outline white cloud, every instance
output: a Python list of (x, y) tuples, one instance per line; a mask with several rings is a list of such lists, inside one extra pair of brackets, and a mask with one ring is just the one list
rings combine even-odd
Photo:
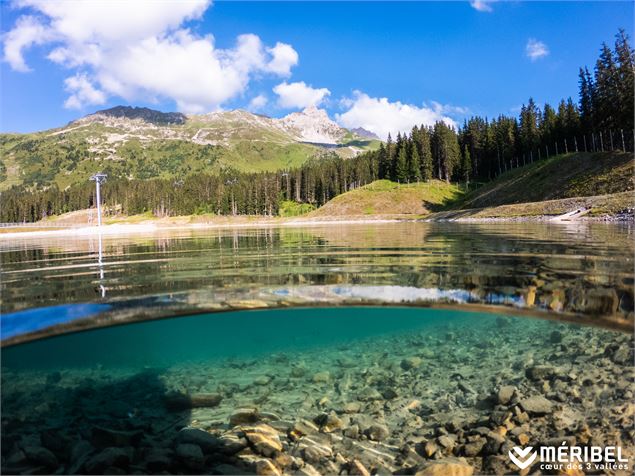
[(101, 104), (113, 95), (132, 101), (139, 99), (150, 101), (172, 99), (182, 112), (200, 112), (219, 109), (223, 103), (245, 93), (253, 77), (266, 74), (284, 77), (289, 76), (291, 68), (298, 62), (298, 55), (292, 46), (278, 42), (272, 47), (265, 46), (257, 35), (249, 34), (239, 36), (234, 46), (227, 49), (217, 49), (212, 35), (204, 36), (194, 33), (185, 26), (186, 22), (199, 19), (211, 4), (209, 0), (166, 0), (154, 2), (149, 9), (147, 2), (128, 2), (104, 0), (78, 1), (19, 0), (15, 5), (36, 11), (40, 16), (40, 21), (31, 15), (22, 15), (4, 38), (4, 56), (14, 70), (22, 71), (28, 70), (23, 54), (33, 44), (46, 44), (51, 46), (48, 59), (72, 71), (64, 86), (71, 94), (66, 103), (66, 107), (78, 108), (88, 104)]
[(264, 94), (260, 94), (251, 99), (248, 106), (248, 110), (254, 112), (261, 110), (267, 103), (268, 99)]
[(374, 98), (360, 91), (354, 91), (354, 97), (343, 102), (349, 108), (345, 113), (335, 115), (337, 122), (344, 127), (351, 128), (361, 127), (374, 133), (385, 140), (390, 132), (393, 136), (399, 132), (404, 133), (409, 132), (414, 125), (432, 125), (438, 121), (442, 121), (454, 127), (456, 126), (455, 121), (446, 115), (447, 106), (443, 106), (438, 103), (433, 103), (432, 107), (410, 105), (399, 102), (391, 102), (386, 98)]
[(483, 12), (492, 12), (493, 10), (491, 4), (492, 3), (497, 0), (471, 0), (470, 3), (471, 6), (478, 11)]
[(526, 53), (527, 57), (529, 57), (531, 61), (535, 61), (541, 58), (546, 57), (550, 53), (548, 48), (546, 44), (531, 37), (526, 44)]
[(273, 48), (268, 48), (266, 51), (272, 55), (272, 59), (269, 63), (268, 70), (273, 73), (283, 76), (289, 76), (291, 67), (295, 66), (298, 62), (298, 54), (290, 45), (278, 42)]
[(77, 74), (70, 77), (65, 80), (65, 89), (71, 94), (64, 104), (65, 108), (76, 109), (81, 108), (83, 104), (98, 105), (106, 103), (106, 96), (103, 91), (97, 90), (85, 74)]
[(285, 82), (279, 84), (273, 88), (274, 93), (278, 96), (278, 106), (285, 108), (298, 108), (302, 109), (311, 106), (318, 106), (326, 97), (330, 95), (330, 91), (326, 88), (314, 88), (308, 85), (304, 81), (299, 82), (289, 83)]
[(13, 70), (24, 72), (32, 71), (26, 63), (23, 56), (22, 51), (35, 45), (44, 43), (50, 40), (53, 36), (52, 31), (40, 22), (36, 17), (29, 15), (25, 15), (18, 18), (15, 28), (10, 31), (5, 35), (4, 42), (4, 60), (9, 63)]

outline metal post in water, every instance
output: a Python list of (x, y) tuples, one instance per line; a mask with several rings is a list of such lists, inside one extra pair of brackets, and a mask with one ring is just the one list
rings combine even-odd
[(98, 221), (98, 225), (100, 228), (102, 223), (101, 216), (101, 204), (100, 189), (100, 185), (106, 181), (107, 175), (102, 173), (98, 173), (90, 177), (90, 181), (95, 181), (96, 185), (96, 197), (97, 205)]
[(623, 152), (626, 152), (625, 148), (625, 144), (624, 139), (623, 129), (621, 129), (620, 132), (621, 132), (622, 148)]

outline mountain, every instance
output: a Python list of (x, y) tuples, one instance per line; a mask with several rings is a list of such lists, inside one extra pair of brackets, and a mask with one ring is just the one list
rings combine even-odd
[(0, 134), (0, 192), (14, 185), (45, 187), (54, 184), (61, 188), (86, 180), (95, 172), (102, 171), (113, 177), (139, 178), (143, 179), (179, 177), (200, 173), (217, 173), (229, 169), (241, 171), (272, 171), (297, 167), (309, 160), (333, 153), (345, 158), (352, 157), (364, 151), (378, 147), (378, 140), (341, 127), (330, 119), (326, 111), (311, 107), (279, 119), (251, 113), (243, 110), (224, 111), (195, 115), (159, 111), (140, 107), (118, 106), (88, 115), (72, 122), (61, 128), (29, 134)]

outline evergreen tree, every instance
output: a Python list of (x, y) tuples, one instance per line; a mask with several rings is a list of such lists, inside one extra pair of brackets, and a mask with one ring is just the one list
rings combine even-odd
[(471, 172), (472, 167), (470, 154), (469, 149), (466, 144), (463, 149), (463, 153), (461, 159), (461, 175), (460, 179), (466, 183), (466, 185), (469, 183)]
[(583, 133), (590, 133), (594, 128), (594, 113), (593, 109), (594, 97), (594, 84), (588, 69), (587, 67), (579, 69), (579, 104), (581, 115), (581, 125)]
[(408, 182), (408, 169), (407, 148), (404, 140), (402, 140), (398, 151), (395, 166), (395, 180), (400, 183), (404, 183)]
[(616, 36), (615, 49), (615, 55), (619, 64), (617, 74), (619, 84), (617, 93), (619, 98), (617, 105), (619, 108), (618, 114), (619, 126), (630, 131), (634, 129), (634, 109), (635, 99), (634, 95), (635, 85), (635, 51), (629, 46), (627, 33), (621, 28)]

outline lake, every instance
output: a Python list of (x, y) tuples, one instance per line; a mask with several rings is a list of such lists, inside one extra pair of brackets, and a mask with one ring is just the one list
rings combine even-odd
[[(633, 227), (601, 224), (456, 224), (408, 222), (235, 229), (173, 230), (150, 235), (47, 237), (0, 240), (2, 264), (2, 473), (76, 473), (347, 474), (500, 474), (520, 471), (508, 455), (515, 447), (616, 445), (626, 458), (633, 458), (633, 254)], [(631, 475), (632, 468), (614, 468), (596, 471)], [(543, 471), (538, 460), (529, 469)]]

